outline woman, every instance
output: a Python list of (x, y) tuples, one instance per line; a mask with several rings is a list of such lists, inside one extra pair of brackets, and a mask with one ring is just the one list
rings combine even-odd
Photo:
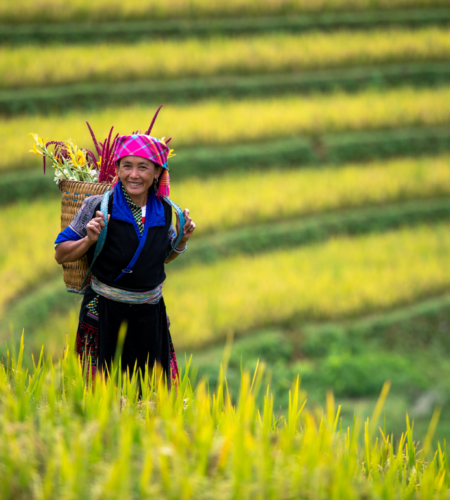
[[(114, 156), (117, 168), (118, 183), (114, 186), (108, 209), (107, 234), (104, 246), (92, 268), (92, 281), (85, 293), (81, 308), (76, 343), (76, 351), (89, 365), (92, 375), (95, 376), (97, 366), (101, 368), (109, 365), (114, 358), (121, 324), (127, 323), (127, 332), (122, 352), (122, 367), (128, 367), (131, 373), (136, 366), (144, 371), (147, 364), (151, 367), (157, 362), (162, 366), (170, 383), (171, 374), (174, 382), (178, 372), (175, 354), (173, 349), (162, 291), (165, 278), (164, 264), (173, 260), (186, 250), (186, 245), (196, 226), (189, 216), (189, 210), (184, 210), (186, 222), (183, 228), (183, 237), (177, 248), (167, 257), (176, 235), (172, 222), (172, 208), (163, 198), (169, 193), (168, 161), (169, 149), (164, 142), (147, 135), (120, 136), (117, 141)], [(96, 242), (105, 224), (103, 213), (99, 210), (102, 195), (88, 197), (72, 222), (57, 238), (55, 258), (59, 264), (76, 261), (86, 254), (91, 265)], [(177, 234), (180, 229), (177, 216)]]

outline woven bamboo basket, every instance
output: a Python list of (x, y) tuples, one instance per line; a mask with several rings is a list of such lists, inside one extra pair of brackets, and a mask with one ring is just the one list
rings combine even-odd
[[(104, 194), (107, 190), (111, 188), (111, 184), (95, 183), (64, 180), (59, 184), (59, 188), (62, 193), (61, 218), (61, 232), (70, 224), (74, 217), (81, 207), (84, 200), (90, 196), (95, 195)], [(87, 258), (88, 257), (84, 256), (76, 262), (66, 263), (62, 264), (63, 270), (63, 278), (68, 291), (73, 292), (81, 293), (86, 289), (90, 282), (90, 275), (86, 282), (82, 291), (81, 288), (82, 284), (89, 269)]]

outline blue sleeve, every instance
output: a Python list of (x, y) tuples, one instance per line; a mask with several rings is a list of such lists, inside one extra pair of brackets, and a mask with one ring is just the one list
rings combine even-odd
[(176, 232), (173, 223), (171, 223), (169, 230), (169, 238), (172, 242), (176, 237)]
[(65, 230), (59, 233), (55, 242), (55, 249), (58, 244), (59, 244), (66, 241), (77, 241), (83, 238), (79, 235), (72, 229), (71, 229), (69, 225)]

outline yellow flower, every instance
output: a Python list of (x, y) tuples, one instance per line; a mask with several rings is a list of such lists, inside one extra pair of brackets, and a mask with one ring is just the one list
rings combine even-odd
[(43, 156), (43, 152), (42, 151), (37, 149), (37, 145), (35, 143), (32, 150), (29, 150), (29, 152), (34, 153), (37, 155), (39, 155)]
[(72, 161), (73, 166), (74, 165), (77, 165), (77, 161), (75, 156), (71, 150), (68, 151), (70, 157)]
[(87, 163), (85, 154), (83, 150), (78, 150), (77, 153), (77, 161), (79, 165), (79, 166), (83, 166)]
[(44, 141), (44, 139), (39, 137), (38, 134), (35, 134), (31, 133), (28, 135), (31, 135), (34, 139), (36, 141), (37, 145), (41, 146), (43, 148), (45, 147), (45, 143), (49, 140), (48, 139), (47, 137)]
[(101, 164), (102, 158), (103, 157), (99, 156), (99, 161), (96, 162), (98, 167), (100, 168)]

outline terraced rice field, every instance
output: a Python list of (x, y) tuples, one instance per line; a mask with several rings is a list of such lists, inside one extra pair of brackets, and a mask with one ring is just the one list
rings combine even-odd
[(175, 339), (180, 345), (199, 346), (204, 342), (214, 340), (232, 330), (244, 331), (269, 324), (284, 322), (295, 316), (310, 319), (333, 319), (372, 310), (387, 308), (446, 290), (450, 283), (450, 279), (443, 271), (450, 263), (450, 228), (447, 224), (388, 233), (357, 239), (337, 239), (323, 245), (292, 251), (279, 251), (252, 258), (231, 259), (212, 266), (194, 266), (186, 271), (170, 273), (170, 266), (164, 300), (168, 303)]
[(140, 19), (184, 19), (252, 15), (262, 16), (285, 15), (296, 13), (310, 13), (345, 10), (350, 11), (363, 10), (440, 7), (448, 5), (445, 0), (291, 0), (263, 0), (256, 3), (250, 0), (231, 0), (227, 2), (211, 2), (207, 0), (176, 0), (168, 3), (163, 0), (148, 2), (140, 2), (132, 0), (125, 4), (116, 0), (112, 1), (102, 0), (93, 3), (86, 0), (76, 0), (68, 4), (63, 4), (57, 0), (48, 0), (38, 3), (28, 0), (20, 0), (13, 4), (4, 2), (0, 9), (0, 20), (17, 24), (32, 23), (36, 21), (37, 16), (44, 16), (48, 22), (74, 22), (88, 19), (94, 21), (120, 20), (125, 21)]
[[(101, 139), (113, 124), (120, 134), (147, 128), (163, 87), (151, 95), (132, 85), (171, 85), (153, 132), (157, 137), (171, 137), (177, 157), (170, 162), (173, 200), (189, 209), (198, 226), (187, 253), (169, 266), (165, 294), (176, 349), (180, 354), (197, 349), (203, 375), (213, 373), (224, 339), (232, 333), (251, 344), (249, 359), (262, 358), (274, 376), (274, 387), (284, 387), (294, 373), (301, 373), (318, 401), (332, 387), (343, 397), (374, 397), (385, 378), (395, 377), (393, 391), (415, 413), (414, 398), (433, 389), (442, 400), (444, 426), (450, 423), (447, 342), (450, 313), (448, 306), (450, 230), (447, 206), (450, 189), (450, 161), (447, 137), (450, 121), (450, 77), (445, 66), (450, 57), (449, 8), (447, 0), (280, 0), (212, 2), (206, 0), (138, 2), (76, 0), (72, 2), (19, 0), (0, 5), (0, 24), (14, 34), (1, 48), (1, 136), (0, 179), (12, 185), (19, 174), (32, 183), (41, 159), (30, 154), (30, 132), (54, 139), (74, 139), (79, 145), (93, 149), (85, 123), (87, 119)], [(67, 296), (53, 254), (53, 242), (59, 229), (59, 201), (56, 186), (53, 197), (29, 199), (18, 191), (17, 199), (1, 198), (0, 231), (0, 341), (8, 338), (11, 322), (17, 335), (25, 325), (26, 343), (35, 354), (43, 342), (53, 356), (60, 351), (67, 331), (74, 335), (79, 298)], [(156, 25), (167, 30), (160, 36), (132, 38), (133, 30), (154, 30)], [(286, 80), (290, 74), (312, 79), (305, 92)], [(78, 33), (87, 33), (94, 25), (98, 30), (95, 47)], [(216, 154), (227, 158), (218, 168), (207, 164)], [(422, 310), (427, 299), (436, 301), (432, 314)], [(356, 155), (338, 155), (351, 143)], [(64, 38), (44, 39), (49, 28)], [(251, 148), (260, 152), (261, 166), (249, 153)], [(239, 360), (231, 354), (231, 368), (239, 372)], [(108, 30), (113, 28), (119, 33), (111, 45)], [(242, 90), (235, 93), (225, 86), (231, 81)], [(113, 86), (119, 98), (100, 89)], [(376, 317), (376, 328), (363, 327)], [(326, 75), (327, 85), (320, 86), (320, 75)], [(283, 154), (290, 147), (301, 155)], [(369, 367), (380, 376), (371, 380)], [(272, 159), (263, 163), (265, 151)]]
[(57, 266), (53, 258), (53, 245), (58, 229), (60, 215), (57, 210), (60, 203), (40, 201), (28, 203), (24, 202), (15, 204), (2, 209), (0, 217), (0, 227), (9, 229), (1, 232), (0, 240), (1, 244), (0, 255), (0, 275), (4, 284), (0, 293), (0, 312), (4, 307), (6, 302), (32, 288), (44, 283), (45, 277), (57, 271)]
[[(108, 43), (98, 44), (93, 52), (91, 45), (55, 46), (12, 46), (4, 48), (0, 64), (0, 70), (4, 76), (0, 83), (0, 89), (13, 89), (85, 83), (105, 82), (109, 83), (141, 80), (153, 80), (240, 74), (253, 74), (301, 72), (311, 70), (398, 63), (446, 61), (450, 60), (450, 41), (449, 30), (445, 28), (425, 28), (417, 30), (391, 29), (372, 32), (358, 31), (328, 33), (310, 33), (302, 35), (278, 34), (261, 35), (252, 37), (214, 37), (204, 40), (193, 38), (181, 41), (161, 40), (131, 44), (116, 44), (113, 51)], [(58, 65), (58, 71), (54, 71), (55, 61)], [(165, 57), (153, 57), (162, 53)]]
[[(397, 160), (386, 163), (377, 163), (366, 165), (350, 165), (337, 169), (275, 170), (262, 173), (253, 172), (239, 175), (239, 190), (236, 189), (236, 175), (225, 175), (201, 181), (197, 180), (177, 182), (174, 173), (173, 198), (183, 206), (189, 207), (198, 225), (196, 237), (201, 244), (201, 238), (212, 233), (222, 234), (226, 231), (266, 223), (275, 223), (285, 220), (299, 220), (307, 215), (324, 213), (351, 208), (374, 206), (424, 199), (434, 199), (450, 195), (450, 180), (449, 155), (419, 160)], [(3, 209), (0, 216), (0, 225), (8, 228), (10, 219), (16, 221), (9, 231), (3, 232), (0, 238), (0, 278), (5, 285), (0, 292), (0, 307), (4, 307), (7, 302), (18, 297), (37, 282), (43, 280), (48, 276), (60, 272), (52, 257), (53, 243), (59, 230), (59, 199), (14, 204)], [(272, 188), (280, 183), (280, 178), (282, 183), (281, 190)], [(197, 240), (193, 240), (194, 249)]]
[[(384, 129), (395, 129), (401, 127), (421, 127), (447, 125), (450, 121), (450, 87), (446, 86), (435, 90), (418, 90), (407, 88), (382, 92), (372, 90), (351, 94), (341, 92), (324, 96), (320, 95), (310, 97), (294, 96), (266, 99), (249, 99), (231, 102), (211, 100), (189, 105), (169, 105), (163, 112), (152, 132), (159, 137), (173, 137), (172, 148), (182, 147), (219, 146), (302, 136), (314, 136), (327, 133)], [(119, 133), (130, 133), (137, 128), (146, 129), (155, 110), (153, 106), (129, 106), (118, 108), (111, 108), (91, 113), (72, 111), (64, 115), (28, 116), (6, 119), (0, 125), (0, 134), (3, 138), (3, 148), (4, 154), (0, 160), (0, 170), (9, 171), (31, 164), (32, 160), (28, 152), (32, 142), (26, 135), (31, 132), (58, 140), (74, 139), (81, 147), (92, 147), (90, 136), (84, 121), (88, 120), (99, 137), (105, 136), (112, 124)], [(172, 162), (175, 167), (180, 157)]]
[[(247, 331), (253, 331), (269, 326), (302, 322), (338, 320), (382, 310), (387, 310), (445, 292), (450, 284), (449, 276), (441, 271), (450, 264), (450, 228), (448, 223), (394, 231), (357, 238), (337, 238), (326, 243), (292, 250), (280, 250), (251, 257), (240, 256), (209, 265), (197, 264), (183, 270), (167, 267), (168, 276), (164, 291), (165, 300), (171, 322), (171, 329), (175, 344), (181, 351), (190, 350), (222, 340), (231, 332), (241, 335)], [(69, 329), (69, 312), (64, 315), (57, 314), (42, 328), (36, 329), (40, 336), (53, 325), (65, 328), (57, 334), (61, 340)]]
[[(173, 196), (194, 213), (198, 222), (198, 236), (214, 232), (221, 232), (239, 227), (303, 217), (309, 215), (343, 209), (385, 204), (396, 202), (446, 196), (450, 193), (450, 156), (443, 156), (418, 160), (395, 160), (382, 163), (347, 165), (338, 169), (326, 168), (322, 169), (276, 170), (271, 171), (231, 174), (205, 180), (188, 180), (178, 183), (174, 181)], [(173, 176), (176, 180), (176, 166)], [(202, 196), (206, 192), (208, 196)]]

